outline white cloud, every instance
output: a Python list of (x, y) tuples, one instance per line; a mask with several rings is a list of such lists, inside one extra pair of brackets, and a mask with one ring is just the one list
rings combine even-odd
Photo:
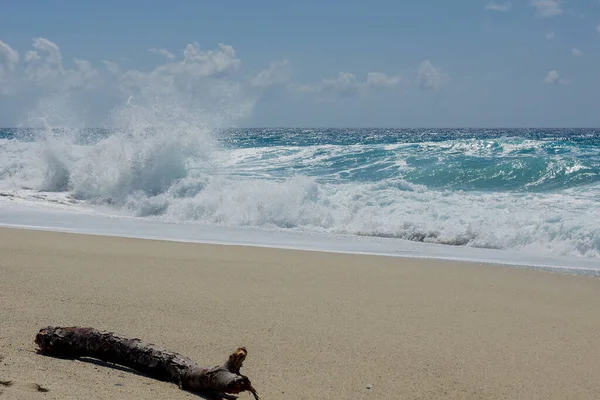
[(63, 58), (59, 46), (50, 40), (43, 38), (35, 38), (33, 41), (33, 46), (35, 50), (28, 51), (25, 56), (25, 61), (27, 65), (25, 72), (26, 79), (39, 85), (51, 87), (56, 89), (79, 88), (92, 88), (97, 82), (98, 72), (89, 61), (76, 58), (72, 59), (75, 68), (67, 69), (63, 66)]
[(120, 74), (120, 66), (116, 63), (110, 61), (104, 60), (103, 61), (103, 65), (104, 63), (105, 67), (111, 74), (116, 75)]
[(28, 64), (25, 73), (28, 79), (32, 81), (41, 82), (47, 80), (56, 78), (63, 73), (62, 56), (59, 47), (53, 42), (44, 38), (35, 38), (33, 41), (33, 46), (36, 50), (29, 51), (25, 56), (25, 60)]
[[(19, 53), (0, 41), (0, 96), (7, 93), (22, 94), (27, 101), (39, 100), (59, 94), (82, 105), (87, 101), (95, 107), (90, 109), (95, 118), (113, 118), (111, 106), (116, 106), (120, 100), (134, 99), (131, 104), (156, 104), (180, 102), (191, 110), (213, 115), (217, 118), (233, 118), (237, 115), (246, 115), (246, 111), (253, 106), (258, 94), (247, 90), (250, 78), (236, 72), (241, 64), (232, 46), (221, 44), (215, 50), (201, 49), (197, 43), (189, 44), (177, 58), (159, 49), (157, 53), (165, 57), (158, 66), (145, 69), (126, 68), (112, 61), (104, 60), (95, 65), (86, 60), (66, 57), (57, 44), (46, 38), (34, 38), (31, 49), (25, 49), (22, 54), (23, 63), (19, 64)], [(262, 85), (280, 83), (289, 79), (284, 72), (289, 63), (285, 61), (275, 61), (267, 69), (253, 78)], [(0, 102), (0, 109), (6, 103)]]
[(545, 34), (547, 40), (553, 40), (555, 37), (554, 32), (548, 32), (547, 34), (546, 32), (546, 36)]
[(19, 54), (16, 50), (12, 49), (9, 45), (0, 40), (0, 80), (2, 80), (14, 71), (19, 61)]
[(71, 69), (66, 71), (65, 76), (67, 85), (72, 87), (93, 88), (98, 77), (98, 72), (92, 65), (89, 61), (75, 58), (74, 63), (76, 67), (75, 69)]
[[(336, 75), (304, 84), (294, 81), (290, 60), (275, 60), (254, 74), (237, 73), (242, 64), (233, 47), (224, 44), (212, 49), (204, 49), (197, 43), (192, 43), (184, 47), (176, 56), (164, 49), (152, 48), (151, 52), (161, 55), (156, 66), (132, 68), (123, 62), (104, 60), (94, 64), (84, 59), (72, 58), (55, 43), (45, 38), (35, 38), (30, 49), (24, 48), (21, 55), (0, 41), (0, 63), (4, 77), (7, 71), (13, 71), (8, 82), (2, 82), (3, 92), (23, 92), (28, 97), (42, 97), (56, 93), (71, 96), (77, 104), (86, 104), (83, 100), (108, 108), (128, 99), (133, 99), (131, 105), (140, 104), (148, 99), (159, 103), (165, 99), (175, 99), (194, 106), (196, 110), (224, 109), (241, 110), (260, 98), (265, 99), (274, 94), (296, 95), (300, 92), (307, 94), (308, 101), (330, 101), (354, 97), (363, 99), (387, 90), (395, 90), (408, 81), (402, 74), (385, 73), (376, 69), (361, 75), (343, 71)], [(418, 83), (421, 89), (439, 88), (450, 80), (447, 74), (427, 61), (419, 69)], [(90, 106), (91, 113), (99, 115), (103, 112)], [(285, 90), (256, 90), (278, 86)], [(415, 82), (416, 76), (412, 76), (411, 81)], [(244, 107), (235, 105), (243, 103)]]
[(59, 47), (53, 42), (47, 39), (43, 38), (35, 38), (33, 41), (33, 46), (34, 48), (47, 53), (47, 58), (50, 63), (57, 65), (62, 65), (62, 56)]
[(583, 55), (582, 51), (576, 48), (573, 48), (572, 51), (572, 55), (575, 57), (579, 57), (583, 56)]
[(549, 84), (558, 84), (560, 80), (560, 76), (558, 72), (556, 70), (553, 70), (549, 71), (545, 79), (545, 82)]
[(265, 87), (284, 84), (290, 81), (291, 77), (291, 68), (288, 60), (272, 61), (267, 69), (265, 69), (252, 76), (249, 80), (250, 87)]
[(362, 85), (357, 80), (354, 74), (346, 72), (340, 72), (336, 78), (331, 79), (323, 79), (318, 91), (338, 97), (349, 97), (358, 93)]
[(365, 93), (369, 90), (388, 88), (395, 87), (401, 83), (401, 78), (398, 76), (389, 76), (384, 73), (378, 72), (371, 72), (367, 73), (365, 80), (359, 80), (354, 74), (347, 72), (341, 72), (334, 78), (330, 78), (322, 79), (318, 84), (295, 84), (291, 86), (298, 92), (311, 93), (316, 93), (321, 95), (322, 99), (345, 98), (353, 97)]
[(500, 3), (494, 2), (496, 1), (492, 1), (486, 5), (485, 9), (488, 10), (502, 12), (506, 12), (510, 10), (511, 10), (512, 6), (511, 2), (507, 1)]
[(562, 8), (560, 4), (560, 0), (530, 0), (530, 5), (536, 8), (536, 15), (542, 18), (553, 17), (562, 14), (564, 10)]
[(28, 62), (33, 61), (37, 61), (41, 60), (41, 58), (36, 51), (29, 51), (26, 53), (25, 60), (26, 61)]
[(450, 80), (449, 75), (440, 68), (435, 67), (428, 59), (420, 64), (418, 71), (417, 82), (420, 89), (423, 90), (436, 89), (441, 87), (447, 84)]
[(150, 52), (164, 56), (169, 59), (171, 59), (171, 60), (175, 58), (175, 55), (163, 48), (150, 48), (149, 50)]
[(183, 60), (167, 62), (148, 72), (133, 70), (126, 71), (121, 76), (122, 87), (127, 90), (138, 88), (147, 88), (151, 87), (158, 91), (189, 91), (201, 84), (208, 78), (226, 78), (239, 68), (241, 62), (235, 55), (235, 51), (232, 46), (220, 44), (218, 50), (201, 51), (199, 43), (187, 44), (183, 54)]
[(544, 80), (545, 83), (553, 85), (566, 84), (568, 83), (568, 81), (561, 78), (559, 73), (555, 70), (550, 70), (547, 74), (545, 79)]
[(235, 52), (232, 46), (219, 44), (219, 50), (215, 51), (201, 51), (200, 47), (197, 42), (192, 44), (188, 44), (183, 53), (184, 59), (180, 65), (189, 65), (194, 66), (188, 70), (194, 75), (207, 76), (237, 69), (240, 65), (241, 61), (235, 57)]
[(387, 76), (386, 74), (379, 72), (370, 72), (367, 74), (367, 78), (366, 82), (368, 86), (379, 87), (393, 87), (398, 85), (401, 81), (400, 77), (396, 76)]

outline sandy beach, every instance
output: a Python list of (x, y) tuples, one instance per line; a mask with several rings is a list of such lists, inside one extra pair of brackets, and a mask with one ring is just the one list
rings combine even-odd
[[(242, 372), (249, 376), (263, 400), (286, 399), (600, 399), (600, 280), (596, 278), (490, 265), (244, 247), (191, 244), (10, 229), (0, 229), (0, 381), (13, 381), (10, 386), (0, 385), (0, 399), (172, 399), (199, 398), (170, 384), (94, 363), (53, 358), (36, 354), (33, 339), (41, 326), (90, 326), (138, 338), (181, 353), (205, 365), (217, 365), (239, 346), (246, 346), (249, 353)], [(239, 398), (252, 398), (244, 392)]]

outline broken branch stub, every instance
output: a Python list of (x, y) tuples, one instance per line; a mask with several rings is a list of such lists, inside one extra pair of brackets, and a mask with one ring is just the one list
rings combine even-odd
[(128, 367), (159, 380), (175, 383), (183, 390), (194, 392), (208, 390), (224, 393), (236, 394), (248, 390), (258, 400), (259, 398), (249, 379), (240, 373), (240, 369), (247, 355), (247, 350), (243, 347), (238, 348), (223, 364), (212, 367), (203, 367), (190, 359), (177, 353), (166, 350), (152, 344), (142, 342), (140, 339), (122, 337), (110, 332), (103, 332), (93, 328), (85, 327), (47, 327), (41, 329), (35, 337), (35, 342), (38, 346), (40, 352), (49, 355), (73, 358), (88, 357)]

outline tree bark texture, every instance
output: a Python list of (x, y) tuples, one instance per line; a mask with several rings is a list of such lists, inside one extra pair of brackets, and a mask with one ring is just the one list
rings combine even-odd
[(110, 332), (104, 332), (90, 327), (47, 327), (41, 329), (35, 337), (35, 342), (38, 346), (41, 353), (54, 356), (71, 358), (88, 357), (128, 367), (156, 379), (176, 383), (181, 389), (193, 392), (208, 390), (224, 393), (236, 394), (248, 390), (258, 400), (259, 398), (249, 379), (240, 373), (240, 368), (247, 355), (247, 350), (243, 347), (238, 348), (223, 364), (212, 367), (202, 367), (190, 359), (177, 353), (166, 350), (152, 344), (142, 342), (140, 339), (122, 337)]

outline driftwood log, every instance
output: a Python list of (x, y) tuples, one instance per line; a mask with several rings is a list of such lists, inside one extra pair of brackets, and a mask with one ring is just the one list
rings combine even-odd
[(258, 400), (259, 398), (249, 379), (245, 376), (240, 374), (240, 368), (247, 355), (247, 350), (243, 347), (238, 348), (222, 365), (211, 367), (203, 367), (186, 357), (134, 338), (128, 338), (86, 327), (47, 327), (41, 329), (35, 337), (35, 342), (38, 346), (41, 353), (54, 356), (71, 358), (88, 357), (124, 366), (133, 369), (153, 378), (174, 383), (184, 390), (192, 392), (211, 391), (232, 394), (248, 391)]

